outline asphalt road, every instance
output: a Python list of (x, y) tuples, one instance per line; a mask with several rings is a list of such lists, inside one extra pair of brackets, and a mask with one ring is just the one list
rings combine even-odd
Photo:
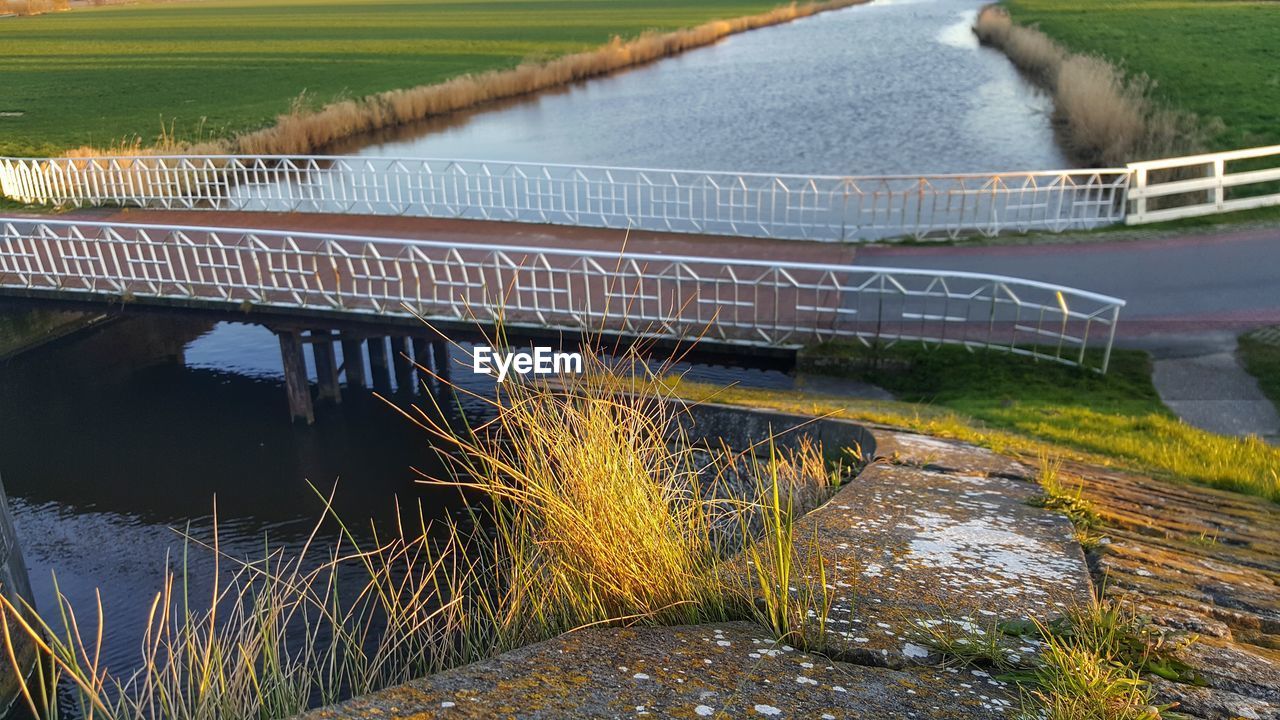
[(1054, 244), (988, 247), (875, 247), (859, 249), (854, 262), (860, 265), (975, 271), (1051, 282), (1119, 297), (1129, 302), (1121, 316), (1120, 335), (1127, 340), (1162, 334), (1193, 335), (1225, 330), (1242, 331), (1253, 327), (1280, 323), (1280, 226), (1272, 228), (1231, 231), (1211, 236), (1187, 236), (1162, 239), (1081, 244)]

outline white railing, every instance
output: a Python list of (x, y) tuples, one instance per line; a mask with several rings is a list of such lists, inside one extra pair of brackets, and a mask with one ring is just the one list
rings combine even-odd
[[(1130, 208), (1125, 222), (1131, 225), (1171, 220), (1276, 205), (1280, 205), (1280, 145), (1243, 150), (1187, 156), (1128, 164), (1134, 178), (1128, 193)], [(1270, 158), (1270, 167), (1256, 167), (1228, 172), (1227, 163), (1255, 160), (1259, 161)], [(1154, 199), (1162, 199), (1160, 208), (1152, 208)]]
[(451, 160), (309, 156), (144, 156), (139, 157), (0, 159), (0, 192), (21, 202), (73, 206), (123, 205), (153, 208), (322, 212), (459, 218), (826, 241), (855, 241), (897, 236), (917, 237), (1092, 228), (1122, 221), (1129, 174), (1124, 168), (958, 175), (857, 177), (755, 174)]
[(1106, 371), (1122, 300), (1066, 287), (974, 273), (583, 251), (207, 227), (174, 227), (0, 218), (0, 294), (157, 302), (235, 309), (337, 312), (356, 315), (418, 315), (430, 321), (493, 324), (500, 316), (507, 327), (623, 334), (642, 337), (788, 347), (843, 338), (874, 342), (920, 341), (992, 348)]

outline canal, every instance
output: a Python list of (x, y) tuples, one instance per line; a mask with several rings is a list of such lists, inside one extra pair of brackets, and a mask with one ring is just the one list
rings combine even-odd
[[(397, 497), (404, 507), (421, 503), (430, 518), (459, 511), (457, 492), (415, 484), (415, 467), (430, 475), (443, 469), (426, 436), (366, 389), (349, 389), (341, 406), (324, 408), (312, 428), (288, 422), (278, 344), (271, 332), (257, 325), (142, 316), (110, 323), (0, 363), (0, 475), (9, 493), (39, 606), (53, 608), (53, 573), (73, 604), (88, 613), (100, 588), (106, 625), (105, 665), (118, 673), (137, 666), (147, 606), (170, 565), (182, 558), (182, 531), (208, 539), (216, 500), (222, 550), (239, 556), (260, 555), (265, 544), (292, 549), (302, 545), (323, 507), (309, 484), (327, 490), (337, 483), (336, 509), (362, 529), (394, 522)], [(333, 152), (728, 170), (857, 174), (983, 171), (1067, 167), (1053, 140), (1048, 101), (1020, 78), (1003, 56), (978, 46), (968, 29), (980, 0), (878, 0), (870, 4), (728, 38), (721, 43), (617, 75), (348, 143)], [(792, 379), (777, 371), (704, 364), (689, 367), (695, 378), (785, 387)], [(453, 381), (484, 396), (493, 392), (488, 379), (457, 371)], [(461, 414), (482, 415), (484, 405), (461, 394)], [(196, 581), (208, 584), (209, 565), (202, 559), (192, 565)], [(423, 400), (404, 387), (391, 400), (401, 405)], [(0, 314), (21, 312), (0, 304)]]
[(852, 175), (951, 173), (1057, 169), (1071, 166), (1054, 141), (1050, 99), (1023, 78), (1001, 52), (980, 46), (970, 29), (983, 0), (875, 0), (870, 3), (729, 37), (714, 45), (622, 73), (350, 141), (332, 149), (335, 153), (755, 172)]

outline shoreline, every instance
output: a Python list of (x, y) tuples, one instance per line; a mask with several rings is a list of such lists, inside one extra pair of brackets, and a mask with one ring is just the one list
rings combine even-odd
[(1190, 154), (1204, 150), (1204, 136), (1211, 130), (1194, 114), (1160, 104), (1152, 97), (1153, 81), (1145, 75), (1131, 75), (1102, 56), (1075, 52), (1037, 27), (1017, 23), (1002, 3), (991, 3), (980, 9), (972, 30), (982, 45), (1001, 51), (1017, 70), (1052, 98), (1055, 141), (1071, 161), (1081, 167), (1109, 167), (1152, 158)]

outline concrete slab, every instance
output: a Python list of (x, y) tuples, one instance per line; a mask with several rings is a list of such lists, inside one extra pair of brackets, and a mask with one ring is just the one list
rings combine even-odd
[[(1038, 492), (1032, 484), (999, 477), (938, 472), (900, 465), (878, 464), (867, 468), (825, 505), (806, 517), (799, 530), (801, 538), (814, 534), (821, 549), (835, 599), (828, 621), (829, 644), (846, 660), (895, 668), (939, 660), (919, 644), (921, 623), (952, 622), (978, 633), (991, 631), (999, 621), (1056, 617), (1069, 607), (1086, 604), (1093, 594), (1088, 569), (1069, 521), (1061, 515), (1027, 504)], [(1011, 647), (1015, 653), (1033, 653), (1034, 647)]]
[(1030, 480), (1036, 476), (1035, 470), (1026, 464), (987, 449), (952, 440), (948, 440), (925, 435), (876, 428), (875, 432), (877, 456), (898, 464), (914, 466), (932, 470), (962, 474)]
[(1097, 572), (1106, 578), (1107, 596), (1129, 604), (1156, 627), (1170, 633), (1168, 644), (1199, 675), (1200, 686), (1158, 681), (1153, 684), (1157, 704), (1179, 703), (1176, 711), (1195, 718), (1280, 718), (1280, 514), (1269, 500), (1211, 488), (1172, 483), (1110, 469), (1067, 463), (1063, 470), (1100, 515), (1105, 536), (1092, 558)]
[(340, 718), (625, 718), (660, 717), (664, 718), (735, 717), (830, 719), (934, 718), (975, 719), (1014, 717), (1019, 706), (1016, 689), (979, 671), (922, 667), (894, 670), (841, 663), (776, 644), (762, 628), (750, 623), (739, 623), (661, 628), (599, 628), (572, 633), (484, 661), (306, 714), (306, 720), (336, 720)]

